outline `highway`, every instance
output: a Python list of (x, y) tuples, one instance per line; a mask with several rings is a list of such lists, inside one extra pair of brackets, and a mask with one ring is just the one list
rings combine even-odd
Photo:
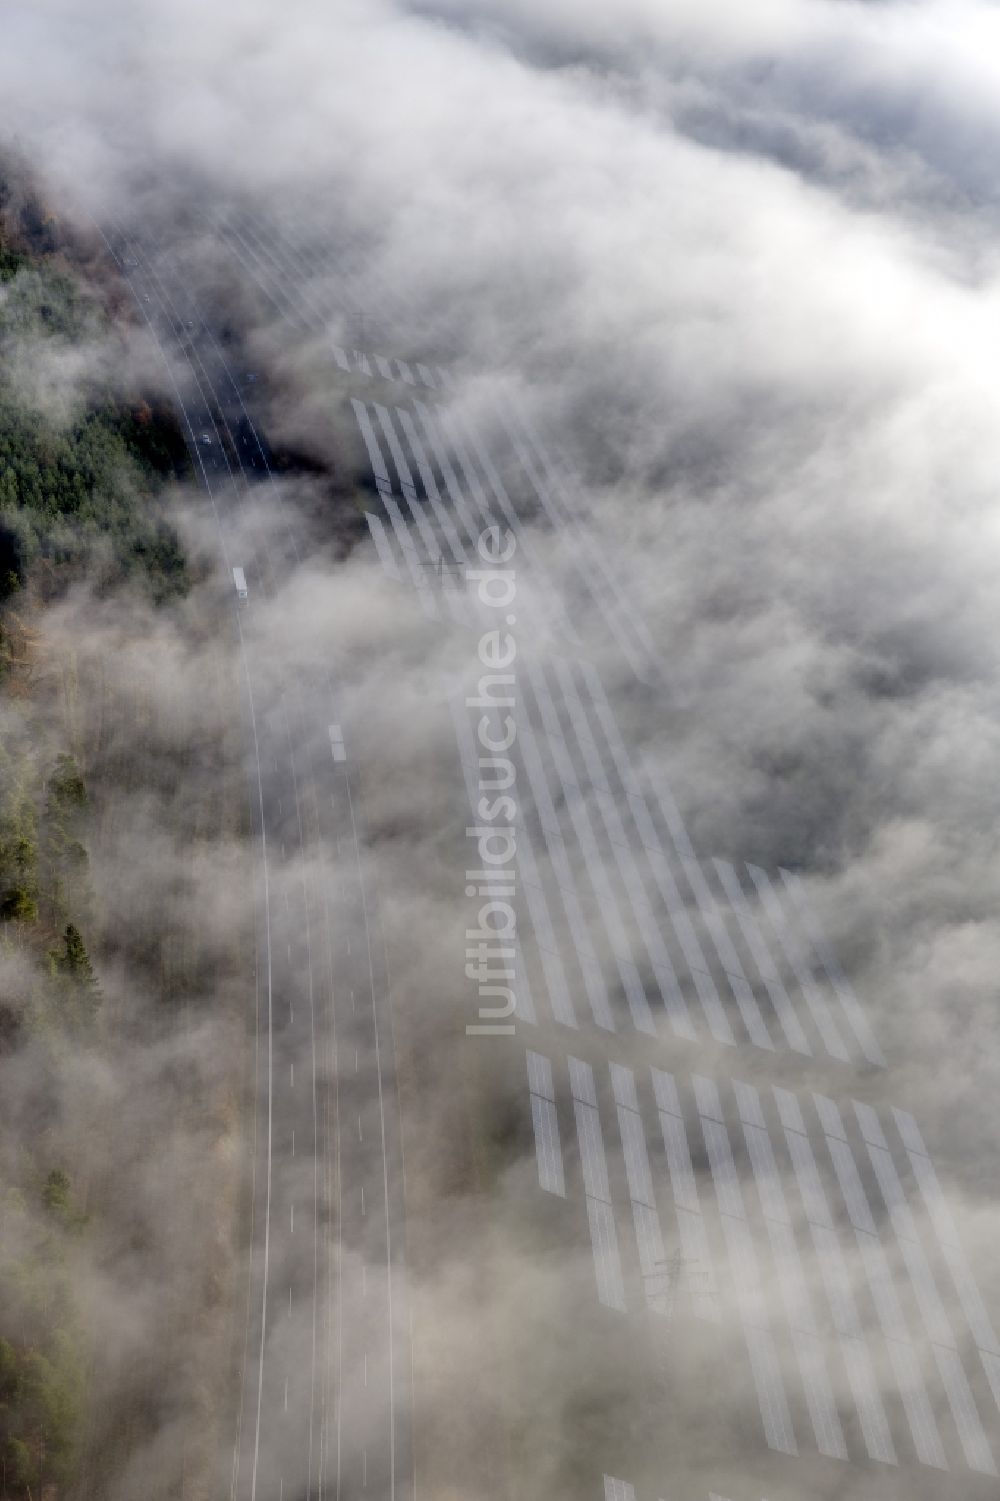
[[(249, 801), (256, 858), (257, 980), (250, 1210), (242, 1368), (230, 1481), (230, 1501), (331, 1501), (366, 1496), (405, 1501), (414, 1493), (410, 1427), (412, 1366), (405, 1235), (404, 1171), (386, 958), (376, 880), (367, 851), (362, 772), (351, 758), (352, 734), (329, 663), (318, 664), (308, 642), (281, 649), (259, 623), (260, 612), (301, 558), (301, 543), (286, 515), (268, 549), (255, 556), (233, 552), (242, 510), (252, 489), (274, 483), (269, 449), (251, 414), (245, 373), (229, 368), (218, 340), (191, 301), (178, 271), (138, 239), (109, 228), (105, 238), (162, 353), (190, 452), (217, 521), (222, 570), (231, 585), (233, 566), (245, 569), (248, 598), (241, 604), (231, 591), (244, 693)], [(173, 373), (187, 364), (191, 379), (182, 386)]]

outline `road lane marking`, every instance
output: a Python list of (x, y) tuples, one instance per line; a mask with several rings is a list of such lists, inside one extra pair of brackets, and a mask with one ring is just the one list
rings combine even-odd
[(367, 1389), (368, 1383), (368, 1363), (367, 1352), (365, 1352), (364, 1359), (364, 1384)]
[(295, 1152), (295, 1132), (293, 1127), (292, 1134), (292, 1154), (294, 1158)]
[(387, 1272), (387, 1284), (386, 1288), (390, 1337), (388, 1347), (388, 1375), (390, 1458), (390, 1497), (395, 1498), (396, 1448), (394, 1375), (392, 1240), (389, 1206), (389, 1173), (386, 1149), (386, 1126), (378, 1016), (374, 1001), (374, 974), (367, 901), (361, 867), (354, 807), (348, 779), (346, 789), (353, 833), (360, 888), (361, 905), (368, 953), (368, 965), (371, 989), (375, 1048), (375, 1068), (378, 1090), (382, 1148), (382, 1164)]
[(291, 1312), (292, 1306), (292, 1288), (290, 1284), (289, 1289), (289, 1312)]
[(290, 1204), (290, 1233), (294, 1233), (294, 1202)]
[(358, 1126), (359, 1142), (363, 1140), (362, 1126), (361, 1117), (359, 1113), (358, 1118)]
[(355, 1072), (357, 1073), (359, 1069), (359, 1051), (357, 1047), (355, 1050)]
[(367, 1488), (367, 1452), (366, 1448), (363, 1448), (363, 1487)]
[(294, 1062), (290, 1062), (290, 1087), (294, 1089)]
[(363, 1296), (366, 1296), (366, 1264), (362, 1263), (362, 1286)]
[(288, 1408), (288, 1379), (286, 1376), (284, 1384), (284, 1410), (287, 1414)]
[(365, 1206), (365, 1200), (364, 1187), (362, 1184), (361, 1189), (361, 1210), (363, 1217), (366, 1213)]

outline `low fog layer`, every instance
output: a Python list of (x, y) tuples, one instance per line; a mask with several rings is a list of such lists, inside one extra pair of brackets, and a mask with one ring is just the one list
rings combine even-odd
[[(134, 233), (215, 307), (259, 378), (265, 431), (315, 470), (246, 513), (246, 549), (279, 546), (287, 507), (307, 538), (257, 612), (263, 679), (278, 698), (288, 666), (336, 661), (365, 779), (371, 863), (380, 883), (405, 1056), (419, 1085), (411, 1204), (422, 1419), (447, 1449), (457, 1495), (502, 1495), (493, 1399), (467, 1379), (491, 1330), (526, 1385), (509, 1426), (539, 1495), (598, 1496), (601, 1463), (630, 1462), (624, 1433), (640, 1397), (628, 1355), (574, 1314), (591, 1296), (589, 1249), (557, 1259), (558, 1234), (538, 1212), (521, 1056), (499, 1048), (469, 1062), (463, 970), (464, 792), (445, 700), (476, 668), (465, 638), (427, 625), (403, 592), (386, 584), (345, 505), (358, 459), (327, 366), (329, 341), (448, 364), (458, 411), (485, 424), (498, 396), (514, 394), (579, 476), (573, 495), (656, 642), (658, 672), (637, 684), (594, 618), (574, 622), (601, 673), (635, 762), (669, 781), (699, 855), (800, 872), (891, 1064), (878, 1083), (810, 1065), (808, 1088), (912, 1108), (947, 1182), (976, 1278), (995, 1304), (1000, 1213), (993, 1168), (1000, 1127), (996, 981), (1000, 960), (994, 790), (1000, 774), (998, 429), (993, 368), (1000, 327), (992, 164), (1000, 135), (1000, 24), (991, 6), (960, 0), (870, 4), (791, 0), (605, 6), (521, 0), (217, 5), (96, 3), (11, 6), (0, 63), (5, 128), (43, 183), (47, 205), (99, 252), (92, 221)], [(137, 626), (84, 596), (61, 608), (50, 629), (114, 665), (133, 691), (156, 658), (163, 771), (117, 808), (100, 875), (113, 920), (140, 942), (143, 915), (166, 900), (215, 957), (252, 924), (252, 842), (214, 841), (192, 865), (188, 841), (201, 768), (234, 722), (217, 705), (239, 700), (237, 647), (183, 618)], [(224, 994), (164, 1038), (138, 995), (118, 1052), (91, 1083), (86, 1059), (67, 1071), (66, 1129), (81, 1130), (96, 1092), (136, 1151), (122, 1171), (122, 1198), (173, 1225), (174, 1180), (210, 1194), (213, 1152), (245, 1152), (236, 1106), (224, 1125), (176, 1119), (162, 1077), (192, 1100), (191, 1068), (238, 1081), (239, 998)], [(90, 1299), (107, 1304), (126, 1372), (163, 1314), (163, 1280), (189, 1278), (202, 1242), (150, 1228), (134, 1261), (79, 1269)], [(219, 225), (255, 223), (305, 248), (312, 328), (282, 317), (222, 243)], [(676, 1360), (690, 1378), (682, 1407), (704, 1419), (669, 1436), (676, 1475), (706, 1496), (729, 1438), (711, 1408), (712, 1368), (685, 1331)], [(108, 356), (98, 347), (44, 369), (24, 349), (24, 381), (63, 402)], [(143, 1495), (143, 1466), (170, 1468), (177, 1412), (165, 1403), (114, 1496)], [(187, 495), (183, 535), (209, 575), (206, 610), (219, 610), (211, 516)], [(499, 1176), (462, 1142), (468, 1111), (498, 1143)], [(524, 582), (524, 649), (547, 647), (529, 570)], [(937, 1495), (978, 1498), (981, 1482), (933, 1476)], [(756, 1066), (703, 1053), (702, 1071), (750, 1077)], [(845, 1466), (823, 1495), (875, 1495)], [(881, 1474), (878, 1496), (903, 1501), (914, 1478)], [(143, 379), (174, 389), (151, 352), (134, 354)], [(141, 1145), (157, 1140), (164, 1160), (150, 1191)], [(537, 553), (558, 580), (560, 560), (542, 531)], [(18, 1088), (30, 1102), (30, 1057), (17, 1059)], [(28, 1108), (8, 1112), (8, 1131), (33, 1129)], [(219, 1278), (242, 1276), (238, 1246)], [(631, 1478), (649, 1475), (637, 1441)], [(315, 873), (331, 851), (303, 857)]]

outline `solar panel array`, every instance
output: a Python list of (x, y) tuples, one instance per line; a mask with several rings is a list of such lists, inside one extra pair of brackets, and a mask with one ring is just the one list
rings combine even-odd
[[(377, 511), (365, 513), (383, 566), (393, 579), (410, 579), (426, 615), (448, 614), (461, 623), (472, 624), (476, 611), (467, 596), (442, 588), (452, 571), (482, 566), (475, 545), (487, 526), (508, 527), (516, 539), (518, 566), (532, 569), (535, 598), (550, 601), (553, 623), (568, 643), (579, 646), (579, 637), (553, 583), (546, 557), (553, 557), (562, 575), (598, 615), (629, 665), (639, 678), (646, 678), (656, 654), (653, 642), (598, 545), (575, 513), (565, 478), (513, 404), (498, 404), (494, 410), (520, 484), (516, 500), (482, 438), (454, 402), (408, 395), (405, 404), (352, 399), (352, 406), (369, 458), (379, 500), (391, 524), (391, 537)], [(447, 373), (437, 370), (439, 387), (447, 383)], [(435, 579), (445, 599), (435, 599)]]
[[(777, 883), (752, 864), (741, 875), (727, 860), (700, 863), (666, 780), (631, 755), (596, 669), (571, 653), (548, 660), (521, 648), (518, 657), (517, 704), (519, 799), (527, 805), (518, 828), (518, 865), (529, 930), (530, 970), (540, 978), (547, 1018), (572, 1029), (588, 1023), (610, 1033), (626, 1025), (652, 1037), (664, 1031), (691, 1041), (703, 1034), (729, 1047), (747, 1043), (772, 1052), (786, 1045), (799, 1053), (884, 1065), (884, 1056), (796, 876), (783, 870)], [(537, 520), (550, 527), (552, 544), (568, 550), (572, 574), (637, 676), (648, 675), (654, 646), (586, 527), (572, 510), (561, 468), (511, 405), (497, 411), (517, 483), (502, 478), (486, 444), (456, 406), (427, 395), (403, 405), (351, 399), (384, 514), (368, 513), (373, 539), (387, 575), (412, 586), (423, 612), (473, 625), (477, 607), (453, 571), (482, 565), (474, 544), (487, 524), (509, 528), (518, 540), (517, 567), (558, 617), (554, 623), (568, 647), (580, 645), (538, 547)], [(455, 724), (469, 786), (477, 759), (470, 728)], [(436, 394), (449, 385), (446, 371), (422, 367)], [(389, 362), (379, 356), (376, 369), (397, 379)]]
[[(533, 1103), (542, 1078), (550, 1117), (544, 1137), (535, 1125), (540, 1184), (571, 1195), (578, 1161), (590, 1225), (597, 1296), (606, 1307), (671, 1315), (670, 1283), (683, 1279), (685, 1304), (696, 1318), (718, 1321), (721, 1287), (734, 1294), (767, 1445), (778, 1452), (916, 1463), (945, 1471), (960, 1462), (981, 1475), (998, 1474), (980, 1408), (987, 1392), (1000, 1407), (1000, 1360), (995, 1332), (958, 1240), (951, 1215), (912, 1115), (894, 1108), (885, 1121), (862, 1101), (843, 1112), (830, 1098), (693, 1075), (685, 1081), (654, 1067), (642, 1078), (616, 1062), (608, 1070), (603, 1107), (592, 1067), (571, 1056), (560, 1086), (572, 1103), (576, 1148), (563, 1154), (559, 1133), (557, 1084), (549, 1060), (530, 1053)], [(886, 1411), (885, 1372), (891, 1371), (903, 1421)], [(944, 1311), (954, 1295), (964, 1317), (960, 1327)], [(612, 1158), (601, 1112), (617, 1126)], [(670, 1244), (682, 1252), (671, 1278)]]
[[(377, 357), (366, 369), (399, 385), (425, 387), (352, 402), (382, 507), (367, 518), (385, 574), (412, 588), (425, 615), (475, 627), (477, 607), (455, 575), (476, 562), (474, 541), (486, 525), (510, 527), (561, 648), (549, 656), (518, 646), (516, 719), (517, 782), (517, 1020), (539, 1030), (527, 1064), (539, 1186), (562, 1200), (583, 1197), (598, 1303), (619, 1316), (643, 1310), (667, 1321), (682, 1311), (715, 1326), (735, 1307), (766, 1444), (775, 1452), (998, 1474), (983, 1418), (1000, 1404), (1000, 1349), (918, 1127), (903, 1110), (881, 1117), (870, 1105), (692, 1074), (684, 1080), (655, 1067), (640, 1075), (614, 1061), (606, 1078), (576, 1054), (588, 1031), (611, 1048), (617, 1035), (813, 1059), (864, 1073), (887, 1063), (860, 1001), (795, 872), (697, 856), (676, 800), (662, 774), (628, 744), (596, 668), (586, 659), (546, 560), (555, 557), (639, 681), (656, 674), (656, 649), (572, 502), (568, 473), (509, 403), (497, 416), (509, 456), (501, 467), (453, 401), (447, 372), (421, 367), (407, 375)], [(481, 795), (474, 721), (458, 697), (450, 704), (470, 809)], [(605, 1475), (605, 1498), (634, 1501), (633, 1487)], [(538, 1050), (560, 1041), (575, 1052), (557, 1064)]]
[[(536, 976), (539, 1004), (531, 1017), (575, 1030), (591, 1024), (607, 1034), (630, 1029), (650, 1037), (710, 1038), (728, 1047), (749, 1045), (773, 1052), (786, 1045), (804, 1056), (827, 1056), (881, 1066), (885, 1060), (847, 980), (832, 963), (798, 877), (784, 870), (774, 884), (761, 869), (749, 866), (750, 892), (731, 864), (717, 859), (707, 868), (697, 860), (669, 790), (654, 777), (644, 784), (629, 757), (598, 677), (592, 666), (559, 659), (546, 665), (522, 658), (516, 707), (518, 780), (517, 849), (518, 889), (526, 913), (520, 932), (530, 963), (519, 968), (523, 980)], [(479, 764), (471, 717), (457, 699), (451, 709), (472, 810), (479, 799)]]

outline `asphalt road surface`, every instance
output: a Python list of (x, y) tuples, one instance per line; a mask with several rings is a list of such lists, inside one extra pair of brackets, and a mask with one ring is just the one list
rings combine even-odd
[(231, 1501), (344, 1501), (364, 1497), (403, 1501), (414, 1493), (410, 1436), (411, 1364), (401, 1138), (386, 965), (376, 882), (365, 852), (365, 824), (361, 780), (329, 667), (315, 663), (306, 642), (281, 649), (259, 629), (255, 607), (272, 596), (303, 544), (288, 523), (279, 543), (260, 556), (232, 553), (234, 530), (251, 484), (273, 480), (267, 443), (251, 416), (248, 375), (229, 366), (217, 339), (187, 296), (181, 272), (134, 238), (109, 232), (108, 243), (171, 370), (187, 364), (192, 380), (173, 389), (193, 461), (215, 512), (224, 569), (244, 568), (248, 599), (233, 598), (244, 684), (248, 784), (257, 858), (256, 1114), (253, 1131), (252, 1229), (247, 1280), (245, 1344), (231, 1477)]

